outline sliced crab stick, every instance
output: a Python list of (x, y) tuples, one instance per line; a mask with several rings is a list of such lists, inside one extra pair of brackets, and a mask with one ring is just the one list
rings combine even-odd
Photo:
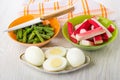
[[(84, 20), (81, 24), (77, 25), (76, 25), (78, 28), (74, 31), (74, 35), (79, 34), (81, 29), (89, 30), (91, 25), (88, 20), (87, 18), (86, 20)], [(78, 27), (78, 26), (79, 26), (80, 27)]]
[(81, 45), (88, 46), (93, 46), (94, 44), (94, 43), (88, 40), (82, 40), (78, 43)]
[[(92, 46), (94, 43), (92, 41), (86, 40), (82, 40), (78, 43), (81, 45), (88, 46)], [(83, 33), (88, 32), (84, 29), (81, 29), (80, 32), (81, 33)]]
[(102, 33), (102, 38), (104, 42), (107, 42), (109, 38), (107, 34), (105, 32), (103, 35)]
[(67, 23), (68, 27), (68, 31), (69, 35), (72, 35), (73, 31), (74, 33), (74, 28), (72, 23), (69, 22)]
[[(112, 23), (107, 29), (110, 30), (108, 31), (112, 33), (113, 31), (114, 33), (115, 27)], [(107, 34), (105, 33), (103, 34), (102, 35), (103, 41), (107, 42), (109, 38)]]
[[(102, 36), (100, 35), (96, 35), (98, 36), (93, 37), (94, 44), (99, 44), (103, 43)], [(92, 25), (91, 28), (91, 30), (96, 29), (94, 28), (98, 28)]]
[(71, 36), (74, 31), (74, 28), (72, 23), (69, 22), (67, 23), (68, 27), (68, 33), (71, 41), (75, 43), (78, 43), (76, 39), (72, 37)]
[(116, 27), (112, 24), (107, 28), (111, 33), (114, 32), (115, 28)]
[(112, 35), (107, 29), (107, 28), (104, 27), (100, 22), (93, 18), (92, 18), (88, 20), (89, 22), (90, 23), (95, 26), (97, 27), (101, 27), (105, 30), (107, 35), (108, 35), (109, 38), (113, 36)]
[(102, 34), (106, 32), (102, 27), (99, 27), (93, 30), (90, 30), (86, 32), (78, 34), (76, 34), (76, 37), (77, 41), (81, 41), (82, 40), (91, 38), (98, 35)]

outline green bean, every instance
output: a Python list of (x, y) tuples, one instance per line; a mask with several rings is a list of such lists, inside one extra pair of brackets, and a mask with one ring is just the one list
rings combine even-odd
[(52, 37), (54, 34), (54, 32), (49, 32), (45, 35)]
[(24, 28), (23, 30), (23, 34), (24, 34), (26, 30)]
[(35, 35), (34, 31), (33, 30), (28, 39), (29, 40), (33, 39)]
[(45, 33), (47, 32), (43, 31), (38, 30), (39, 33), (42, 34), (47, 34)]
[(34, 30), (37, 30), (42, 31), (43, 29), (43, 27), (34, 27)]
[(25, 43), (27, 40), (27, 31), (25, 31), (23, 35), (23, 42)]
[(34, 24), (30, 26), (32, 27), (30, 28), (33, 28), (37, 25)]
[(35, 37), (34, 40), (38, 42), (40, 42), (39, 38), (37, 37)]
[(37, 43), (37, 41), (33, 41), (33, 44)]
[(16, 35), (16, 39), (19, 40), (19, 35), (17, 31)]
[(26, 30), (28, 35), (31, 31), (32, 32), (33, 29), (32, 28), (27, 28)]
[(23, 28), (26, 30), (30, 28), (28, 27)]
[(35, 33), (41, 42), (44, 42), (44, 39), (40, 36), (38, 31), (36, 30), (35, 29)]
[(40, 34), (42, 38), (43, 37), (45, 39), (50, 39), (50, 36), (44, 34)]
[(33, 30), (34, 30), (34, 26), (29, 27)]
[(45, 27), (44, 30), (45, 32), (50, 33), (48, 32), (53, 32), (53, 30)]
[(30, 39), (32, 40), (28, 40), (27, 43), (33, 43), (34, 39)]
[(20, 28), (17, 32), (18, 38), (20, 38), (20, 40), (23, 36), (22, 28), (21, 30)]

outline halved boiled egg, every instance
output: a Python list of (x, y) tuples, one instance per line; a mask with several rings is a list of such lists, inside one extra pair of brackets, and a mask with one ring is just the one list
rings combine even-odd
[(59, 71), (65, 69), (67, 65), (67, 61), (64, 57), (58, 56), (54, 56), (49, 58), (43, 63), (43, 68), (48, 71)]
[(46, 58), (48, 58), (52, 56), (65, 56), (66, 54), (66, 49), (63, 47), (56, 46), (58, 47), (53, 47), (48, 49), (48, 50), (45, 51)]
[(76, 67), (81, 65), (84, 64), (85, 60), (85, 56), (82, 50), (81, 50), (77, 48), (72, 48), (68, 50), (66, 57), (69, 63), (70, 63), (72, 67)]

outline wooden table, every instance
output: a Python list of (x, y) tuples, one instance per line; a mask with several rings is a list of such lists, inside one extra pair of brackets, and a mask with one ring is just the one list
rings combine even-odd
[[(87, 54), (90, 55), (92, 59), (92, 63), (88, 66), (77, 71), (70, 73), (58, 75), (54, 75), (43, 73), (42, 73), (27, 66), (22, 63), (21, 62), (19, 58), (20, 54), (22, 54), (25, 50), (27, 47), (19, 45), (14, 42), (8, 37), (7, 33), (1, 32), (2, 30), (7, 29), (7, 28), (11, 21), (15, 19), (16, 17), (17, 9), (21, 8), (19, 7), (18, 7), (22, 1), (23, 0), (0, 0), (0, 80), (120, 80), (120, 41), (120, 36), (118, 35), (117, 39), (111, 44), (107, 46), (102, 49), (95, 51), (83, 51)], [(63, 37), (62, 33), (60, 31), (59, 35), (48, 44), (45, 46), (51, 46), (58, 45), (66, 47), (73, 47), (73, 45), (69, 44)], [(119, 20), (118, 22), (120, 22)], [(118, 26), (120, 26), (119, 24)], [(120, 29), (119, 27), (118, 29)]]

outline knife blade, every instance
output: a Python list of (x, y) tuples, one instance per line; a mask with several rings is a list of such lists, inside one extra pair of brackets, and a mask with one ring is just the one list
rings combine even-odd
[(24, 28), (37, 23), (42, 22), (42, 20), (45, 20), (51, 18), (60, 16), (74, 10), (74, 6), (69, 6), (69, 7), (62, 9), (57, 10), (51, 13), (45, 14), (44, 15), (39, 17), (40, 18), (36, 18), (34, 19), (23, 23), (15, 26), (6, 30), (4, 30), (4, 32), (8, 32), (19, 29)]

